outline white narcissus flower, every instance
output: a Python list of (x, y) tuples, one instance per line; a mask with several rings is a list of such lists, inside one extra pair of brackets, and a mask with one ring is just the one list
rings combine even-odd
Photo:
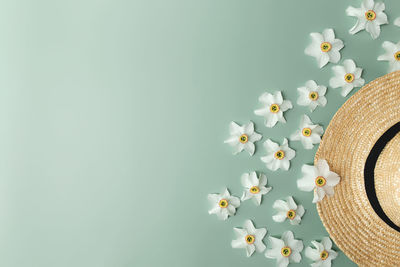
[(332, 69), (334, 72), (335, 76), (330, 79), (330, 87), (335, 88), (342, 87), (341, 95), (345, 98), (354, 87), (360, 87), (365, 84), (365, 80), (361, 78), (362, 69), (357, 67), (354, 61), (350, 59), (348, 59), (343, 62), (343, 66), (339, 65), (332, 67)]
[(400, 41), (396, 44), (393, 43), (388, 41), (385, 41), (382, 45), (386, 52), (385, 54), (379, 56), (378, 59), (380, 61), (388, 61), (389, 63), (389, 72), (394, 72), (392, 71), (400, 70)]
[(393, 24), (396, 26), (400, 27), (400, 17), (398, 17), (394, 20)]
[(209, 214), (216, 214), (219, 220), (226, 220), (229, 216), (233, 216), (236, 212), (236, 207), (237, 209), (240, 205), (240, 201), (239, 197), (231, 196), (227, 188), (225, 188), (224, 192), (221, 194), (209, 194), (208, 197), (213, 207), (209, 210)]
[(265, 119), (265, 126), (270, 128), (275, 126), (278, 121), (283, 123), (287, 123), (282, 113), (288, 110), (292, 108), (292, 103), (288, 100), (284, 100), (280, 91), (278, 91), (273, 94), (269, 93), (264, 93), (259, 97), (259, 101), (264, 105), (263, 108), (255, 110), (254, 113), (259, 116), (263, 116)]
[(286, 201), (282, 200), (276, 200), (273, 205), (273, 208), (279, 212), (271, 218), (276, 222), (283, 222), (287, 219), (290, 219), (289, 220), (292, 225), (296, 225), (300, 224), (301, 220), (301, 218), (304, 214), (305, 210), (303, 206), (301, 205), (297, 205), (294, 200), (293, 197), (289, 196), (290, 197), (287, 197)]
[(232, 153), (236, 154), (242, 151), (242, 150), (246, 150), (251, 156), (254, 154), (255, 148), (254, 142), (259, 141), (262, 137), (261, 135), (254, 131), (254, 126), (253, 121), (243, 126), (239, 126), (239, 125), (232, 121), (229, 127), (231, 137), (223, 142), (233, 146), (237, 149)]
[(331, 196), (334, 194), (334, 187), (340, 182), (340, 178), (338, 174), (334, 172), (330, 171), (329, 166), (326, 160), (320, 158), (314, 166), (303, 164), (302, 169), (303, 177), (297, 181), (297, 185), (300, 190), (308, 192), (314, 190), (314, 194), (313, 203), (321, 201), (326, 195)]
[(350, 5), (346, 10), (347, 15), (350, 16), (357, 17), (357, 22), (349, 31), (350, 34), (354, 34), (360, 31), (365, 29), (370, 34), (373, 39), (375, 39), (379, 36), (381, 31), (379, 25), (388, 24), (387, 16), (384, 12), (385, 8), (385, 4), (383, 2), (379, 2), (375, 3), (374, 0), (363, 0), (362, 5), (361, 3), (361, 8), (356, 8)]
[(311, 241), (312, 245), (316, 248), (308, 247), (305, 250), (305, 255), (310, 259), (314, 261), (314, 263), (310, 265), (313, 267), (330, 267), (331, 265), (331, 261), (336, 258), (338, 255), (337, 251), (332, 250), (332, 243), (329, 237), (324, 237), (320, 243), (316, 241)]
[(323, 107), (326, 105), (327, 101), (325, 94), (327, 89), (325, 86), (321, 85), (317, 85), (315, 81), (311, 80), (310, 80), (306, 82), (305, 86), (297, 88), (299, 95), (297, 102), (298, 105), (303, 106), (308, 106), (311, 112), (314, 111), (317, 106), (321, 106)]
[(267, 155), (261, 158), (262, 161), (266, 163), (267, 168), (275, 172), (277, 169), (288, 170), (290, 166), (290, 160), (295, 157), (295, 151), (288, 146), (288, 139), (284, 138), (282, 145), (277, 144), (269, 139), (264, 142), (264, 146), (267, 151)]
[(282, 234), (281, 239), (275, 238), (271, 236), (269, 237), (272, 248), (266, 250), (265, 256), (268, 258), (277, 259), (277, 267), (286, 267), (290, 262), (298, 263), (301, 261), (301, 257), (300, 253), (303, 249), (303, 241), (294, 239), (293, 233), (291, 231), (287, 231)]
[(295, 132), (295, 133), (291, 135), (290, 140), (295, 141), (301, 141), (305, 149), (312, 149), (314, 145), (320, 143), (321, 139), (321, 135), (323, 134), (323, 129), (320, 125), (316, 124), (315, 125), (307, 115), (303, 115), (300, 122), (300, 129)]
[(234, 248), (245, 248), (247, 253), (247, 257), (250, 257), (256, 250), (258, 253), (262, 253), (266, 247), (263, 242), (263, 238), (264, 238), (267, 232), (266, 228), (262, 228), (256, 229), (253, 224), (251, 220), (246, 220), (242, 229), (238, 228), (233, 228), (236, 235), (236, 239), (231, 242), (231, 246)]
[(241, 182), (245, 189), (241, 198), (242, 201), (244, 201), (252, 198), (256, 205), (261, 205), (262, 195), (267, 194), (272, 188), (270, 187), (266, 187), (267, 183), (267, 179), (266, 175), (262, 174), (259, 175), (258, 179), (255, 171), (254, 171), (250, 173), (244, 173), (241, 177)]
[(312, 43), (305, 49), (305, 54), (316, 58), (318, 63), (319, 68), (321, 68), (329, 62), (335, 63), (339, 62), (341, 56), (339, 51), (344, 47), (343, 41), (335, 38), (335, 35), (333, 29), (325, 29), (322, 34), (314, 32), (310, 34), (312, 39)]

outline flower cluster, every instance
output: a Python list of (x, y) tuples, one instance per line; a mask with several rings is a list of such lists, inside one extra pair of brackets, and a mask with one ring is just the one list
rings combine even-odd
[[(341, 51), (344, 47), (344, 42), (336, 37), (333, 29), (325, 29), (321, 33), (315, 32), (310, 34), (312, 41), (310, 45), (304, 50), (305, 54), (315, 58), (320, 69), (331, 62), (333, 75), (329, 81), (329, 86), (334, 89), (341, 88), (341, 95), (346, 98), (356, 88), (362, 87), (365, 83), (362, 74), (363, 70), (351, 59), (344, 59), (341, 63)], [(235, 238), (231, 243), (231, 247), (245, 249), (248, 258), (255, 252), (264, 253), (267, 258), (276, 259), (278, 266), (285, 267), (291, 262), (296, 263), (302, 261), (303, 241), (295, 239), (292, 231), (284, 231), (280, 238), (269, 236), (269, 246), (268, 250), (264, 240), (268, 232), (266, 227), (256, 228), (252, 220), (245, 220), (242, 228), (234, 228)], [(299, 141), (303, 149), (308, 150), (314, 149), (321, 141), (324, 130), (322, 125), (313, 122), (309, 115), (303, 113), (300, 117), (298, 129), (290, 135), (279, 140), (268, 138), (262, 143), (266, 152), (260, 158), (268, 171), (288, 171), (297, 153), (292, 147), (292, 142)], [(272, 188), (267, 186), (268, 180), (266, 174), (253, 172), (242, 174), (240, 181), (243, 187), (243, 192), (241, 198), (231, 195), (227, 188), (220, 194), (210, 194), (208, 197), (212, 204), (209, 214), (216, 214), (219, 219), (226, 220), (230, 216), (234, 216), (242, 201), (252, 200), (256, 206), (260, 206), (263, 200)], [(303, 176), (297, 180), (297, 186), (300, 191), (313, 192), (312, 203), (317, 203), (334, 194), (334, 187), (339, 184), (341, 179), (338, 174), (333, 171), (335, 166), (329, 166), (328, 161), (324, 159), (315, 160), (315, 165), (302, 164), (301, 171)], [(353, 35), (365, 29), (374, 40), (379, 37), (382, 25), (388, 24), (384, 3), (371, 0), (363, 0), (360, 8), (349, 6), (346, 11), (347, 16), (357, 17), (357, 23), (348, 31)], [(285, 98), (281, 91), (270, 91), (262, 93), (258, 99), (260, 103), (260, 107), (254, 110), (254, 114), (263, 118), (264, 125), (268, 128), (281, 127), (287, 123), (287, 113), (291, 113), (294, 108), (292, 101)], [(232, 121), (229, 126), (230, 137), (224, 142), (233, 147), (233, 154), (237, 154), (245, 150), (252, 156), (256, 153), (256, 143), (264, 137), (256, 131), (254, 123), (250, 122), (240, 125)], [(306, 107), (310, 113), (327, 106), (327, 87), (313, 80), (309, 80), (297, 88), (298, 97), (296, 102), (298, 106)], [(276, 211), (272, 218), (273, 222), (290, 224), (294, 226), (300, 225), (305, 212), (303, 205), (297, 203), (292, 196), (287, 196), (280, 199), (276, 199), (271, 206)], [(324, 237), (321, 242), (311, 241), (311, 245), (305, 249), (305, 256), (313, 261), (312, 266), (330, 266), (332, 260), (336, 258), (338, 253), (332, 249), (332, 242), (328, 237)], [(400, 41), (396, 44), (385, 40), (382, 45), (386, 53), (378, 57), (378, 60), (389, 61), (389, 71), (400, 70)], [(396, 18), (394, 24), (400, 27), (400, 18)]]

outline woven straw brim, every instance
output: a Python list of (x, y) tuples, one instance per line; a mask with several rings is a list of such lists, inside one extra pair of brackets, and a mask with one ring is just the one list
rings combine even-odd
[[(335, 195), (326, 197), (316, 205), (323, 224), (338, 247), (352, 260), (361, 266), (400, 266), (400, 233), (389, 226), (376, 214), (368, 199), (364, 185), (364, 166), (369, 153), (379, 137), (400, 120), (400, 70), (381, 77), (366, 85), (348, 100), (337, 112), (327, 128), (315, 157), (315, 162), (319, 159), (326, 159), (332, 171), (340, 175), (341, 181), (335, 188)], [(399, 150), (391, 152), (394, 158), (387, 160), (399, 160)], [(393, 187), (389, 192), (384, 192), (388, 195), (395, 193)], [(385, 163), (381, 162), (380, 169), (386, 169)], [(376, 180), (381, 180), (385, 177), (376, 177)], [(381, 193), (380, 198), (384, 197)]]

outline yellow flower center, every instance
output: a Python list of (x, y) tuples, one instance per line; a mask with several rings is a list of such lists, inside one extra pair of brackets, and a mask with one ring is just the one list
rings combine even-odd
[(323, 250), (320, 254), (320, 258), (323, 260), (326, 260), (328, 258), (329, 254), (325, 249), (324, 252)]
[(291, 220), (293, 220), (296, 216), (296, 211), (295, 211), (291, 209), (287, 212), (287, 218)]
[(276, 159), (281, 160), (285, 157), (285, 155), (284, 151), (280, 150), (278, 151), (274, 154), (274, 155)]
[(239, 141), (243, 144), (247, 143), (248, 141), (248, 136), (245, 134), (243, 134), (239, 137)]
[(376, 19), (376, 14), (373, 10), (369, 10), (365, 12), (365, 16), (367, 20), (372, 21)]
[(346, 73), (344, 78), (347, 83), (349, 83), (353, 82), (355, 78), (354, 74), (350, 73)]
[(255, 194), (259, 193), (260, 191), (259, 187), (257, 186), (253, 186), (249, 189), (250, 193)]
[(313, 100), (314, 101), (318, 99), (319, 97), (319, 96), (318, 92), (315, 92), (313, 91), (309, 93), (309, 99)]
[(292, 251), (290, 247), (283, 247), (281, 250), (281, 255), (285, 257), (289, 257), (291, 255)]
[(270, 112), (275, 113), (279, 112), (280, 108), (278, 104), (272, 104), (270, 107)]
[(307, 137), (311, 136), (312, 132), (313, 131), (309, 128), (303, 128), (302, 132), (303, 136)]
[(394, 58), (398, 61), (400, 61), (400, 51), (399, 51), (394, 54)]
[(247, 244), (253, 244), (255, 241), (255, 236), (253, 235), (246, 235), (245, 238)]
[(329, 52), (332, 48), (332, 47), (331, 43), (327, 42), (323, 42), (320, 47), (322, 52)]
[(222, 199), (219, 201), (219, 206), (222, 208), (224, 208), (228, 207), (229, 203), (228, 204), (228, 200), (224, 199)]
[(316, 186), (321, 187), (323, 187), (326, 183), (326, 179), (324, 177), (320, 176), (318, 176), (315, 180), (315, 182)]

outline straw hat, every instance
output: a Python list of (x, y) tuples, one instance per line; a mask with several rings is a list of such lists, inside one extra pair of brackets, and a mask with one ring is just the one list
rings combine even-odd
[(400, 266), (400, 97), (400, 70), (379, 78), (366, 85), (349, 99), (337, 112), (327, 128), (322, 141), (315, 157), (315, 162), (319, 159), (326, 159), (332, 170), (340, 175), (341, 181), (335, 188), (335, 194), (318, 203), (317, 208), (322, 221), (330, 235), (337, 245), (348, 257), (361, 266)]

